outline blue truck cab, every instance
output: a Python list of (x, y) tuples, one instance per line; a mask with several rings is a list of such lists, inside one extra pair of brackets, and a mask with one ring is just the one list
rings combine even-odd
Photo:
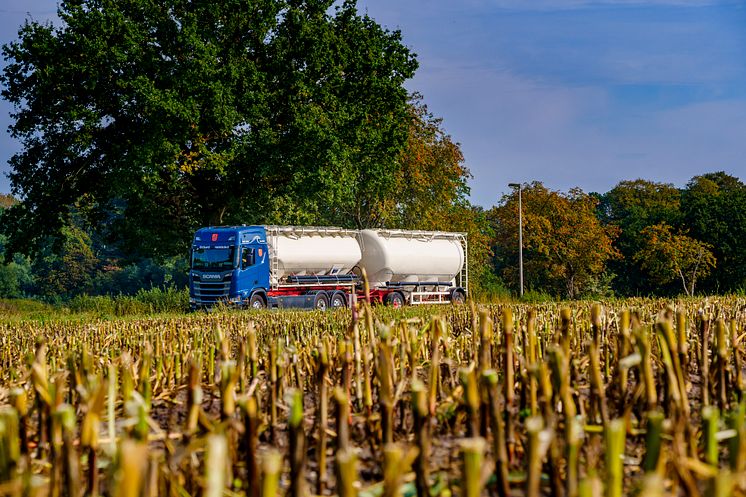
[(193, 241), (191, 254), (190, 287), (190, 305), (192, 309), (208, 308), (220, 303), (243, 306), (264, 307), (267, 301), (267, 292), (270, 287), (270, 269), (266, 229), (262, 226), (233, 226), (231, 227), (208, 227), (200, 229), (196, 232)]

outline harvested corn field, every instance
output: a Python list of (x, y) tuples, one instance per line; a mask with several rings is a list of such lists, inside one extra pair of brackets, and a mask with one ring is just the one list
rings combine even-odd
[(600, 304), (502, 305), (416, 308), (399, 311), (362, 304), (353, 312), (246, 312), (98, 322), (10, 322), (0, 327), (0, 495), (205, 495), (288, 496), (337, 495), (344, 497), (523, 495), (531, 496), (714, 495), (742, 494), (746, 486), (746, 412), (743, 333), (746, 322), (746, 299), (714, 298), (677, 301), (631, 300)]

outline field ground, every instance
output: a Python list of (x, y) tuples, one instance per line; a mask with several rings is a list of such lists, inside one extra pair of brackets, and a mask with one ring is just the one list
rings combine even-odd
[(746, 325), (746, 298), (716, 297), (707, 299), (618, 301), (599, 304), (586, 303), (408, 308), (400, 311), (362, 306), (357, 312), (254, 311), (103, 319), (90, 314), (55, 315), (49, 307), (0, 303), (0, 495), (74, 495), (87, 494), (124, 495), (329, 495), (373, 497), (403, 495), (550, 495), (557, 496), (634, 494), (728, 495), (746, 490), (746, 412), (743, 333)]

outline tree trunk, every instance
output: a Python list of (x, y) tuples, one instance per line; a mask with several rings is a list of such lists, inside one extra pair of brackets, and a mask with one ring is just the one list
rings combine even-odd
[(689, 291), (683, 271), (679, 268), (678, 272), (682, 282), (683, 287), (687, 296), (691, 296), (690, 292)]
[(568, 278), (567, 283), (567, 290), (569, 299), (574, 299), (576, 295), (576, 292), (574, 282), (574, 274)]
[(697, 260), (691, 275), (690, 296), (694, 296), (695, 285), (696, 281), (696, 277), (700, 263), (704, 254), (702, 248), (700, 247)]

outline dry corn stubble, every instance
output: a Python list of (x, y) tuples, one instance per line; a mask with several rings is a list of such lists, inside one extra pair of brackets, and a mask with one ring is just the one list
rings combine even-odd
[(746, 412), (742, 361), (746, 299), (731, 297), (669, 301), (638, 299), (605, 303), (420, 307), (397, 311), (363, 303), (353, 312), (246, 312), (84, 323), (60, 322), (0, 322), (0, 495), (186, 495), (309, 496), (314, 494), (369, 497), (394, 496), (554, 495), (564, 497), (583, 495), (743, 495), (746, 491)]

